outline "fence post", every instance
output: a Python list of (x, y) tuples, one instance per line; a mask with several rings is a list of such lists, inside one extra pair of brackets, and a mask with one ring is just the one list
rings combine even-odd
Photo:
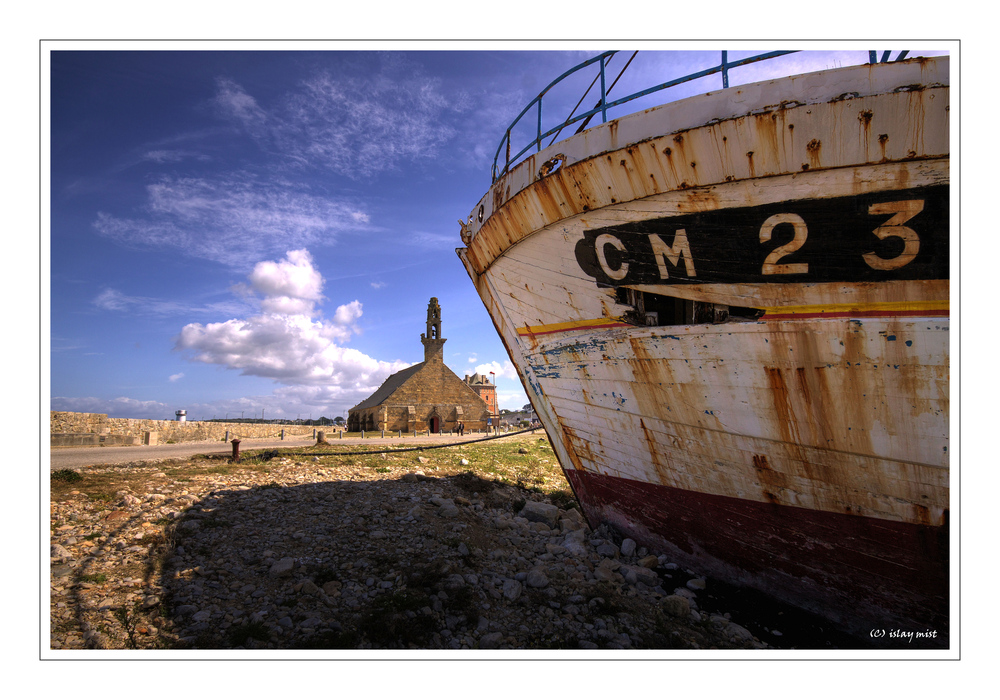
[(239, 447), (240, 443), (240, 439), (232, 439), (232, 460), (234, 463), (238, 463), (240, 458)]
[(282, 429), (280, 435), (280, 439), (283, 440), (285, 439), (285, 429)]

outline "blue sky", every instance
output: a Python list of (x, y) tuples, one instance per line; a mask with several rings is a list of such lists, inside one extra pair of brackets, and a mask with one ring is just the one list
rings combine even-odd
[[(538, 91), (564, 71), (607, 47), (596, 45), (586, 51), (456, 50), (332, 50), (235, 50), (237, 43), (222, 44), (223, 50), (174, 50), (160, 42), (151, 50), (125, 51), (101, 44), (66, 51), (53, 43), (48, 56), (49, 145), (48, 265), (50, 408), (141, 418), (172, 418), (176, 409), (186, 409), (189, 419), (261, 416), (272, 418), (336, 417), (369, 395), (389, 374), (421, 360), (427, 302), (433, 295), (441, 302), (446, 362), (457, 375), (495, 371), (501, 408), (517, 409), (528, 401), (485, 309), (453, 250), (461, 245), (458, 225), (489, 187), (492, 158), (507, 125)], [(717, 63), (719, 53), (710, 45), (699, 51), (641, 51), (616, 91), (620, 94)], [(739, 71), (730, 78), (734, 85), (783, 73), (863, 63), (867, 47), (831, 45)], [(551, 115), (567, 114), (581, 94), (572, 86), (552, 98)], [(677, 89), (676, 97), (718, 89), (719, 77)], [(632, 51), (622, 51), (610, 64), (615, 75)], [(915, 56), (947, 53), (904, 45)]]

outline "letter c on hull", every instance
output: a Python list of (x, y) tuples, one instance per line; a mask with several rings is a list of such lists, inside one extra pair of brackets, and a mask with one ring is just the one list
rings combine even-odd
[(604, 272), (610, 279), (617, 280), (621, 280), (625, 278), (628, 272), (628, 262), (623, 262), (618, 269), (612, 269), (609, 265), (605, 255), (605, 246), (611, 245), (621, 252), (625, 252), (625, 246), (618, 238), (610, 234), (602, 234), (595, 239), (595, 250), (599, 264)]

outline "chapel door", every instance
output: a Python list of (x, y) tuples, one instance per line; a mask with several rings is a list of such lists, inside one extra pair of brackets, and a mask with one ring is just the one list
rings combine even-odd
[(430, 429), (432, 433), (439, 433), (440, 427), (440, 419), (437, 415), (430, 418)]

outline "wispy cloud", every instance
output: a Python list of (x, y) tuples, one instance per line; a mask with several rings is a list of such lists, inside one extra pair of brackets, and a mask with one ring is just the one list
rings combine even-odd
[(448, 117), (457, 107), (445, 94), (440, 80), (423, 74), (415, 65), (397, 56), (373, 55), (354, 59), (380, 61), (375, 71), (361, 79), (349, 70), (318, 72), (296, 85), (280, 99), (262, 104), (241, 85), (227, 78), (219, 79), (213, 103), (220, 115), (229, 120), (257, 141), (267, 153), (279, 154), (284, 166), (305, 167), (330, 170), (353, 179), (364, 180), (383, 172), (399, 170), (404, 164), (434, 158), (456, 133)]
[(144, 315), (167, 317), (171, 316), (212, 315), (217, 316), (221, 314), (232, 316), (247, 312), (248, 307), (246, 303), (228, 301), (202, 305), (201, 306), (150, 297), (125, 294), (115, 289), (109, 287), (103, 289), (92, 301), (93, 305), (104, 311), (127, 313), (141, 311)]
[(176, 382), (183, 378), (186, 375), (183, 373), (178, 373), (170, 376), (168, 379), (171, 383)]
[(262, 180), (250, 174), (239, 173), (221, 179), (165, 177), (147, 187), (147, 200), (145, 217), (125, 218), (101, 212), (93, 225), (100, 234), (124, 246), (138, 248), (172, 248), (192, 256), (239, 267), (248, 265), (262, 254), (276, 254), (291, 247), (298, 248), (331, 243), (339, 233), (364, 229), (369, 219), (369, 214), (356, 204), (345, 199), (316, 196), (282, 180)]
[(445, 233), (422, 231), (418, 231), (404, 238), (405, 242), (418, 247), (432, 249), (453, 250), (456, 246), (456, 237), (454, 233), (450, 231)]
[(51, 399), (51, 410), (56, 411), (91, 413), (105, 413), (112, 417), (126, 416), (136, 418), (145, 418), (165, 420), (172, 418), (170, 408), (162, 402), (147, 400), (138, 400), (123, 396), (111, 399), (107, 399), (95, 397), (64, 397), (56, 396)]
[(142, 160), (149, 161), (161, 164), (170, 163), (177, 163), (185, 160), (192, 159), (200, 161), (209, 161), (210, 157), (204, 154), (191, 151), (166, 149), (155, 149), (145, 152), (141, 157)]
[(220, 115), (234, 121), (253, 135), (259, 136), (263, 134), (268, 121), (268, 116), (252, 96), (247, 93), (240, 85), (228, 78), (217, 78), (217, 89), (213, 102)]

